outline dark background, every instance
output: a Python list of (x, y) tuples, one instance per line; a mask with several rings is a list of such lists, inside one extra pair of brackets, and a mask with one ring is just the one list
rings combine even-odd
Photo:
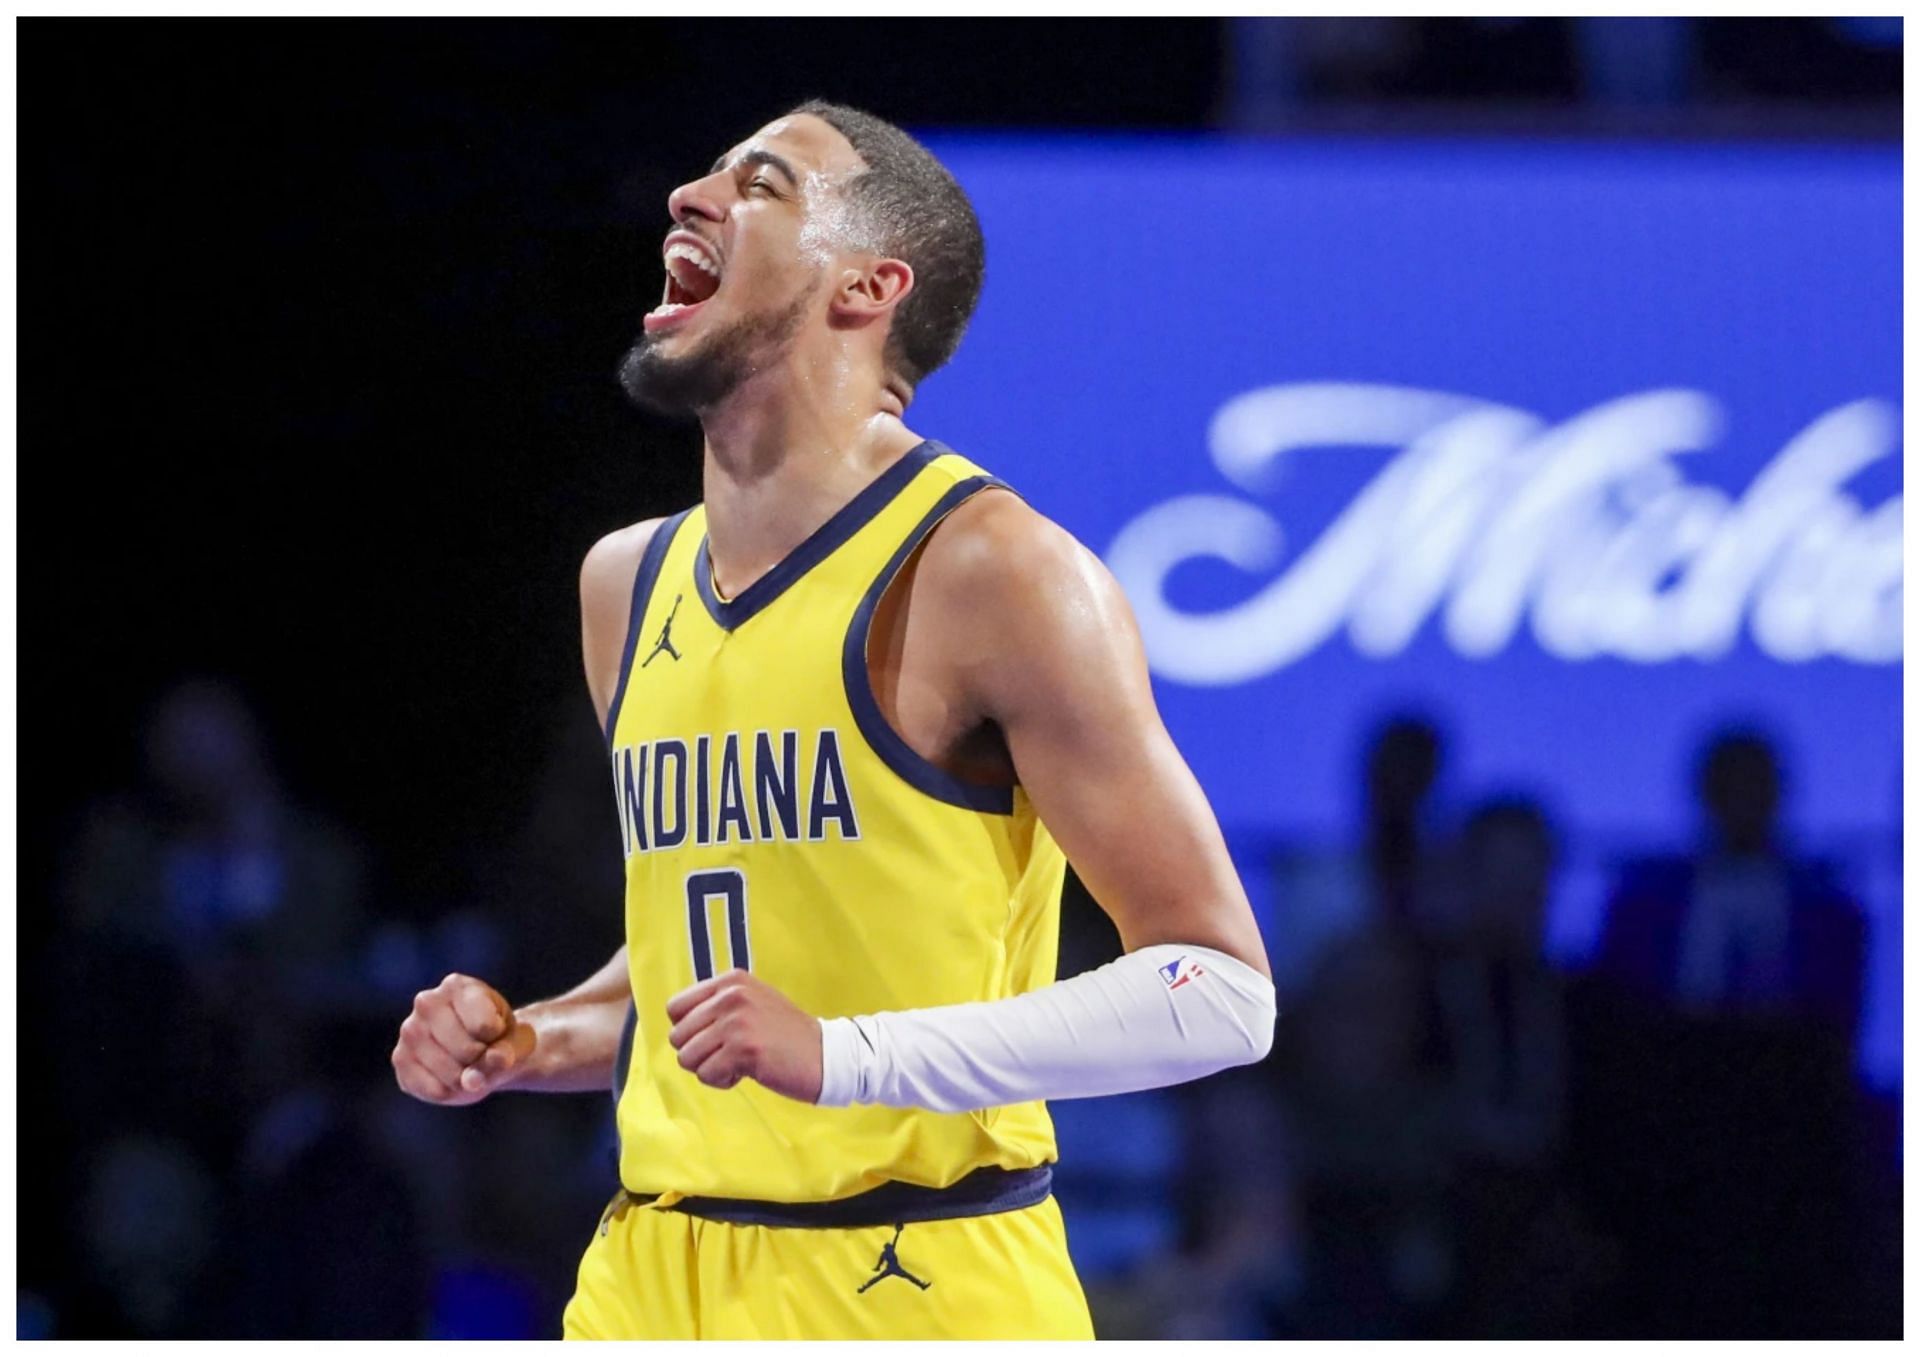
[[(1166, 24), (1145, 47), (1126, 24), (1078, 24), (1036, 43), (1002, 27), (864, 23), (421, 23), (172, 21), (28, 24), (22, 71), (23, 292), (31, 322), (22, 431), (30, 471), (75, 512), (66, 530), (33, 533), (24, 621), (29, 634), (60, 638), (25, 675), (27, 709), (74, 713), (30, 811), (30, 845), (58, 841), (60, 820), (109, 776), (132, 774), (130, 733), (157, 687), (186, 669), (233, 674), (261, 704), (296, 781), (384, 842), (410, 846), (390, 862), (408, 899), (448, 889), (450, 865), (524, 809), (534, 744), (568, 702), (588, 711), (578, 672), (576, 569), (598, 534), (698, 498), (698, 435), (633, 412), (611, 378), (657, 290), (666, 193), (768, 117), (822, 90), (912, 124), (1201, 124), (1222, 53), (1215, 24)], [(901, 55), (938, 51), (939, 78)], [(450, 773), (424, 798), (418, 780), (427, 766)]]
[[(190, 676), (217, 676), (256, 711), (284, 794), (353, 845), (360, 955), (405, 955), (328, 1002), (329, 1020), (286, 1058), (357, 1107), (377, 1096), (353, 1081), (384, 1066), (412, 975), (477, 954), (524, 987), (559, 986), (595, 967), (619, 943), (617, 911), (568, 914), (547, 905), (554, 876), (618, 874), (578, 652), (576, 569), (597, 535), (698, 498), (698, 433), (632, 411), (612, 375), (657, 291), (666, 192), (763, 121), (809, 95), (862, 105), (913, 128), (1434, 129), (1632, 130), (1652, 136), (1898, 137), (1900, 48), (1810, 21), (1703, 21), (1690, 30), (1683, 74), (1649, 98), (1609, 100), (1571, 21), (1402, 21), (1390, 42), (1313, 48), (1282, 99), (1264, 98), (1248, 32), (1226, 21), (1029, 23), (1006, 21), (473, 22), (28, 20), (20, 24), (21, 859), (20, 1224), (23, 1334), (284, 1332), (235, 1295), (275, 1289), (213, 1262), (169, 1305), (123, 1306), (124, 1278), (91, 1265), (83, 1208), (102, 1194), (96, 1153), (125, 1118), (205, 1141), (198, 1150), (224, 1240), (263, 1238), (247, 1213), (292, 1210), (327, 1183), (324, 1168), (257, 1193), (227, 1192), (254, 1140), (217, 1087), (149, 1086), (178, 1067), (140, 1057), (169, 1015), (147, 1003), (142, 977), (73, 952), (67, 911), (91, 816), (144, 786), (142, 735), (161, 696)], [(535, 1157), (495, 1168), (538, 1178), (542, 1131), (491, 1107), (429, 1115), (447, 1143), (495, 1136)], [(544, 1333), (585, 1225), (576, 1215), (550, 1224), (561, 1258), (526, 1294)], [(513, 1255), (512, 1229), (483, 1221), (453, 1232), (493, 1260)], [(567, 1145), (593, 1145), (605, 1107), (589, 1098), (567, 1114)], [(605, 861), (564, 866), (574, 829)]]

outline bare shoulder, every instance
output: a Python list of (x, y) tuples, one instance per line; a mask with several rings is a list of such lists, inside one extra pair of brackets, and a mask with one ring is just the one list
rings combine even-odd
[(664, 519), (646, 519), (603, 536), (588, 550), (582, 564), (580, 583), (583, 659), (589, 691), (603, 722), (618, 678), (621, 653), (625, 643), (634, 584), (640, 561)]
[(664, 519), (657, 517), (640, 521), (606, 534), (593, 544), (584, 557), (581, 573), (582, 601), (610, 590), (630, 591), (641, 558)]
[(1150, 707), (1151, 697), (1138, 630), (1124, 593), (1102, 560), (1067, 531), (1009, 492), (982, 492), (954, 510), (929, 539), (919, 566), (919, 590), (937, 624), (937, 649), (960, 692), (960, 703), (1009, 731), (1036, 720), (1060, 725), (1070, 713), (1090, 723)]
[(1064, 637), (1119, 626), (1130, 633), (1133, 625), (1123, 592), (1102, 561), (1069, 532), (1009, 491), (989, 490), (977, 494), (953, 510), (928, 539), (919, 571), (925, 587), (943, 615), (960, 619), (976, 616), (989, 618), (1002, 635), (1041, 632)]

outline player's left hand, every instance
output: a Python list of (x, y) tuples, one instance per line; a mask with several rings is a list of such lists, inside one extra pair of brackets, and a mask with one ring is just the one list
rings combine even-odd
[(730, 1089), (743, 1078), (752, 1078), (774, 1092), (807, 1103), (817, 1102), (822, 1086), (823, 1055), (820, 1023), (771, 986), (743, 970), (733, 969), (691, 986), (668, 1001), (667, 1016), (675, 1024), (668, 1035), (682, 1067), (713, 1088)]

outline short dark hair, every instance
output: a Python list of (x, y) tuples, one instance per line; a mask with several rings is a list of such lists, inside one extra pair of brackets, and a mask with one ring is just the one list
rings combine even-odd
[(819, 118), (840, 132), (868, 166), (846, 188), (846, 195), (872, 236), (872, 247), (911, 266), (916, 284), (894, 314), (885, 356), (890, 369), (912, 387), (953, 357), (976, 306), (984, 280), (985, 241), (971, 202), (951, 173), (922, 145), (897, 126), (861, 110), (813, 99), (789, 111)]

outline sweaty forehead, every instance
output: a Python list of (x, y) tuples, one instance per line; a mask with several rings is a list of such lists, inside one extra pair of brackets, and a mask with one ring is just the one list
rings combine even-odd
[(811, 115), (802, 114), (775, 119), (724, 153), (715, 166), (732, 165), (742, 157), (757, 151), (770, 152), (791, 164), (802, 179), (818, 174), (831, 180), (856, 173), (865, 168), (865, 163), (842, 133), (821, 119)]

